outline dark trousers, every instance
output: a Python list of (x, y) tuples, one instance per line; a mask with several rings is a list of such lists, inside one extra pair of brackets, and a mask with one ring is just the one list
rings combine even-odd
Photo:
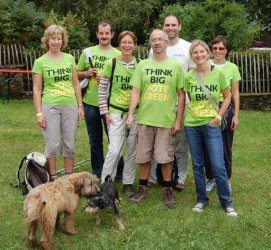
[[(233, 115), (234, 115), (232, 105), (230, 105), (228, 109), (226, 114), (227, 122), (227, 128), (223, 131), (222, 132), (223, 145), (224, 153), (224, 158), (227, 175), (228, 179), (230, 179), (232, 175), (232, 148), (234, 131), (231, 130), (230, 127)], [(210, 161), (206, 147), (205, 148), (205, 152), (204, 156), (205, 164), (205, 170), (206, 178), (210, 180), (214, 178)]]
[[(105, 129), (106, 135), (107, 133), (106, 126), (104, 117), (100, 115), (99, 107), (94, 106), (84, 103), (85, 120), (89, 139), (90, 151), (91, 159), (92, 173), (101, 176), (104, 161), (103, 142), (103, 123)], [(124, 167), (123, 157), (122, 156), (118, 164), (117, 178), (122, 178), (123, 167)]]

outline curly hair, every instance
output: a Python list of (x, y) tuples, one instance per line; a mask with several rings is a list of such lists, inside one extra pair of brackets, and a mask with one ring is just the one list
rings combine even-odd
[(62, 43), (61, 50), (62, 50), (67, 46), (68, 42), (68, 37), (66, 29), (61, 26), (54, 24), (52, 24), (45, 30), (43, 38), (41, 40), (43, 46), (47, 51), (49, 50), (49, 46), (48, 42), (51, 37), (55, 35), (61, 35), (62, 39)]

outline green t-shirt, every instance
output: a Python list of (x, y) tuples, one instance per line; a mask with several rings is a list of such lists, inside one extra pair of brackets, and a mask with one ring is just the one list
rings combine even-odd
[(46, 54), (35, 60), (34, 65), (32, 71), (37, 74), (42, 75), (43, 81), (43, 88), (44, 86), (43, 92), (42, 103), (49, 105), (55, 106), (62, 105), (68, 106), (77, 104), (76, 98), (73, 86), (72, 79), (72, 71), (76, 69), (76, 66), (74, 58), (71, 54), (62, 53), (62, 58), (60, 62), (55, 62), (49, 58)]
[[(230, 84), (230, 88), (233, 83), (234, 83), (241, 80), (241, 76), (237, 65), (228, 61), (225, 64), (221, 65), (214, 64), (214, 63), (215, 62), (211, 61), (213, 65), (214, 65), (221, 69), (225, 75)], [(223, 102), (223, 95), (221, 95), (220, 98), (220, 102)]]
[[(190, 102), (186, 114), (184, 125), (187, 126), (198, 126), (206, 124), (218, 114), (206, 96), (197, 79), (194, 71), (192, 68), (187, 74), (185, 78), (184, 86), (184, 90), (190, 95)], [(210, 92), (212, 97), (219, 106), (219, 98), (221, 93), (225, 88), (229, 87), (229, 84), (225, 77), (224, 73), (218, 68), (214, 67), (210, 73), (206, 76), (201, 78)]]
[[(125, 110), (129, 108), (130, 98), (132, 86), (130, 84), (130, 80), (135, 70), (136, 65), (135, 63), (135, 67), (131, 68), (126, 68), (118, 58), (117, 57), (114, 73), (111, 93), (110, 100), (110, 104), (121, 108)], [(112, 60), (108, 60), (104, 66), (103, 75), (110, 79), (112, 70)], [(110, 106), (109, 107), (109, 111), (110, 113), (121, 114), (124, 112), (122, 111), (114, 108)], [(136, 60), (134, 59), (134, 60), (136, 64)]]
[[(114, 48), (113, 49), (109, 51), (105, 51), (101, 49), (100, 50), (99, 44), (95, 46), (89, 48), (91, 52), (92, 56), (92, 63), (94, 67), (98, 69), (100, 74), (101, 74), (105, 63), (108, 59), (111, 59), (120, 55), (121, 53), (118, 49)], [(98, 95), (98, 83), (94, 77), (91, 77), (85, 94), (83, 98), (83, 102), (87, 103), (87, 104), (95, 106), (99, 106)], [(86, 56), (84, 52), (82, 54), (77, 65), (77, 70), (80, 71), (84, 71), (88, 69), (89, 69), (90, 65)]]
[(176, 109), (177, 91), (182, 88), (183, 88), (184, 74), (182, 67), (177, 62), (170, 58), (168, 58), (162, 62), (158, 62), (150, 58), (140, 62), (137, 67), (131, 79), (130, 83), (131, 85), (140, 89), (140, 99), (137, 120), (138, 123), (163, 128), (171, 128), (176, 118)]

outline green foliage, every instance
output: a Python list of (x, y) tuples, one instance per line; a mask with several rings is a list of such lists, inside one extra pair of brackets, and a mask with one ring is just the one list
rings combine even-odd
[[(147, 1), (141, 0), (136, 1), (120, 0), (103, 1), (79, 0), (76, 6), (77, 7), (76, 12), (82, 14), (86, 18), (90, 32), (90, 41), (96, 41), (96, 27), (98, 22), (104, 19), (110, 20), (113, 24), (116, 34), (119, 34), (121, 31), (129, 29), (137, 34), (139, 44), (143, 44), (147, 37), (151, 28), (150, 17), (153, 12), (161, 8), (161, 1), (157, 0), (151, 0)], [(115, 36), (114, 45), (117, 45)]]
[(182, 26), (181, 36), (188, 40), (201, 39), (210, 44), (213, 38), (218, 35), (224, 35), (228, 37), (233, 50), (240, 50), (249, 48), (254, 40), (259, 34), (259, 25), (250, 23), (248, 19), (247, 13), (243, 5), (231, 1), (223, 0), (206, 0), (199, 3), (189, 3), (184, 6), (181, 6), (177, 4), (164, 7), (163, 12), (160, 14), (158, 22), (161, 24), (165, 16), (172, 14), (181, 18)]
[(6, 43), (11, 43), (16, 41), (17, 43), (26, 44), (30, 47), (40, 41), (41, 36), (42, 32), (41, 25), (42, 20), (45, 18), (45, 14), (39, 11), (33, 3), (22, 0), (15, 1), (9, 0), (0, 0), (0, 21), (1, 25), (0, 34), (0, 41)]
[(34, 3), (23, 0), (14, 1), (10, 0), (0, 0), (0, 21), (1, 25), (0, 34), (0, 42), (5, 43), (14, 43), (14, 42), (22, 44), (26, 47), (31, 48), (36, 48), (40, 46), (44, 30), (49, 25), (53, 23), (59, 24), (66, 28), (69, 36), (69, 48), (80, 49), (88, 44), (89, 34), (86, 23), (83, 17), (79, 18), (77, 14), (73, 14), (69, 12), (64, 16), (58, 14), (52, 10), (48, 14), (38, 9)]
[(67, 31), (69, 39), (68, 45), (68, 49), (72, 48), (73, 49), (82, 49), (82, 47), (89, 45), (88, 36), (89, 32), (86, 26), (87, 26), (86, 22), (83, 21), (83, 19), (78, 18), (77, 14), (73, 14), (70, 12), (67, 13), (66, 16), (62, 17), (52, 10), (49, 13), (48, 17), (45, 19), (43, 23), (45, 27), (47, 27), (52, 24), (54, 23), (63, 26)]

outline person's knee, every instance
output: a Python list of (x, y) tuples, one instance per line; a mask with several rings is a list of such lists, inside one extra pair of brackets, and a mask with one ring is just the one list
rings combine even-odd
[(45, 154), (47, 158), (51, 158), (56, 157), (59, 152), (59, 143), (57, 144), (47, 144), (45, 148)]

